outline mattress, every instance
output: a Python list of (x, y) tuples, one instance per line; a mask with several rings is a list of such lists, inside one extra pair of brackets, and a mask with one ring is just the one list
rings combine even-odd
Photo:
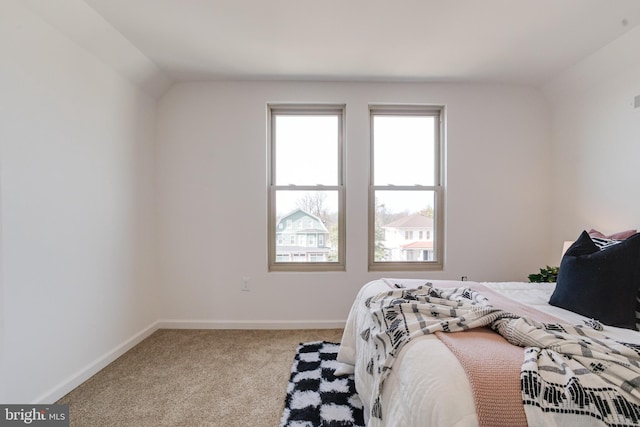
[[(471, 386), (459, 361), (435, 335), (425, 335), (406, 344), (397, 357), (394, 368), (384, 384), (381, 395), (383, 420), (372, 419), (370, 423), (387, 427), (422, 427), (426, 426), (451, 427), (478, 426), (478, 421)], [(371, 327), (372, 318), (364, 303), (367, 298), (392, 289), (395, 283), (410, 288), (429, 282), (438, 287), (473, 286), (474, 282), (467, 282), (415, 279), (380, 279), (365, 284), (357, 294), (348, 317), (338, 356), (342, 373), (355, 373), (356, 388), (364, 405), (365, 420), (369, 420), (370, 409), (375, 396), (373, 377), (365, 372), (367, 362), (373, 357), (375, 350), (372, 343), (359, 338), (360, 332)], [(483, 282), (483, 285), (507, 297), (572, 324), (582, 324), (588, 319), (581, 315), (547, 304), (555, 287), (555, 283)], [(603, 325), (603, 333), (616, 340), (640, 345), (640, 332)]]

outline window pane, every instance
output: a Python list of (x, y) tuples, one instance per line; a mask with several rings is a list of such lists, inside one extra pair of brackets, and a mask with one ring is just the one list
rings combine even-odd
[(434, 207), (435, 193), (431, 191), (375, 191), (374, 262), (411, 262), (432, 261), (436, 260), (434, 241)]
[(278, 190), (275, 197), (276, 209), (276, 262), (338, 262), (339, 235), (338, 228), (338, 191), (312, 191)]
[(395, 116), (373, 115), (374, 185), (435, 185), (435, 159), (435, 132), (437, 123), (435, 118), (431, 116)]
[(312, 116), (302, 115), (276, 115), (275, 120), (275, 181), (275, 185), (338, 185), (339, 124), (339, 116), (335, 115)]

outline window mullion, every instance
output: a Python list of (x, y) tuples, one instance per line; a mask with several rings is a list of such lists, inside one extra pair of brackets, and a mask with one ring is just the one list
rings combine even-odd
[(384, 190), (385, 191), (392, 191), (396, 190), (401, 191), (435, 191), (442, 187), (437, 185), (432, 186), (428, 186), (416, 185), (412, 186), (380, 185), (373, 185), (372, 188), (376, 191)]
[(278, 191), (284, 191), (288, 190), (293, 191), (336, 191), (343, 187), (339, 185), (272, 185), (273, 188)]

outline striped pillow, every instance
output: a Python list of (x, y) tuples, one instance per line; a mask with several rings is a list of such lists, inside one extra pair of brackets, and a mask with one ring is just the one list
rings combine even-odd
[(621, 240), (609, 239), (590, 236), (592, 240), (596, 245), (601, 250), (605, 249), (616, 244), (618, 244), (623, 241)]

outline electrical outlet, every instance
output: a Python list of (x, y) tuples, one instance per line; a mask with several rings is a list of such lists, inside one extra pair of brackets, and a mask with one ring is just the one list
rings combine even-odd
[(241, 291), (248, 292), (250, 291), (250, 278), (246, 276), (243, 276), (241, 282)]

